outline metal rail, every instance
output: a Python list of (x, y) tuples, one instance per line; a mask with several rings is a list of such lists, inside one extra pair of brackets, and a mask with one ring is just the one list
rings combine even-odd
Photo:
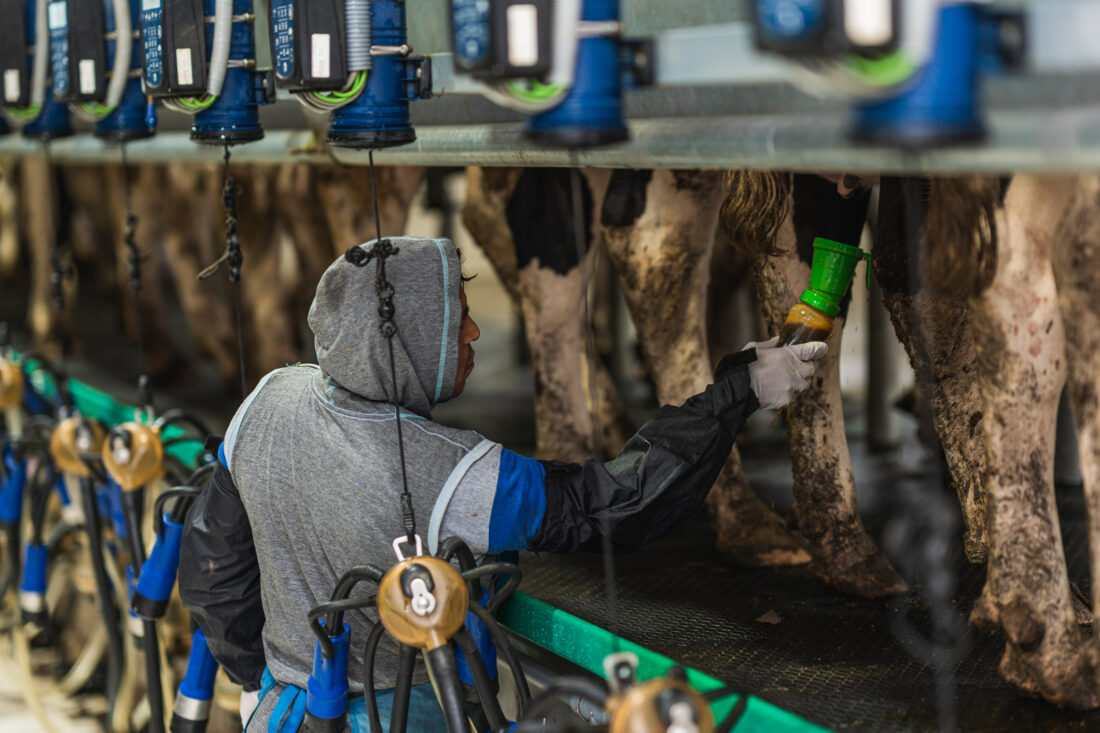
[[(1006, 173), (1023, 171), (1061, 173), (1100, 169), (1100, 106), (1042, 110), (1002, 110), (989, 114), (990, 139), (979, 146), (916, 152), (862, 146), (847, 139), (845, 116), (839, 113), (657, 118), (632, 120), (630, 142), (597, 150), (573, 151), (539, 148), (524, 139), (519, 123), (418, 126), (416, 143), (376, 152), (375, 161), (381, 165), (462, 166), (571, 166), (712, 169), (748, 168), (811, 171), (838, 170), (892, 173)], [(366, 165), (367, 152), (326, 148), (315, 134), (302, 130), (274, 130), (261, 141), (234, 147), (234, 162), (258, 164), (296, 163)], [(127, 144), (128, 159), (135, 163), (219, 162), (220, 148), (192, 143), (186, 132), (171, 132)], [(120, 147), (83, 134), (50, 143), (50, 159), (63, 164), (120, 163)], [(0, 140), (0, 157), (44, 155), (44, 144), (12, 135)]]

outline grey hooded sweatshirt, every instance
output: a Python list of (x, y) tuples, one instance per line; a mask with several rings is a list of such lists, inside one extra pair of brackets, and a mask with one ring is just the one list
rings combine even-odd
[[(269, 373), (241, 405), (227, 430), (214, 479), (189, 512), (181, 550), (180, 593), (216, 657), (234, 680), (255, 688), (265, 665), (278, 683), (306, 687), (316, 645), (306, 620), (310, 608), (329, 599), (338, 578), (351, 566), (368, 563), (385, 568), (396, 562), (392, 541), (404, 534), (401, 505), (401, 467), (394, 408), (400, 405), (408, 483), (425, 552), (435, 552), (442, 539), (457, 535), (477, 554), (529, 549), (554, 551), (599, 550), (605, 533), (616, 551), (632, 551), (698, 509), (731, 448), (734, 434), (758, 403), (749, 386), (747, 364), (756, 357), (751, 350), (723, 359), (713, 385), (681, 406), (661, 408), (612, 461), (569, 464), (525, 458), (477, 434), (431, 422), (430, 408), (453, 395), (461, 319), (459, 258), (452, 242), (444, 239), (391, 238), (399, 252), (386, 261), (387, 278), (393, 284), (397, 334), (393, 337), (396, 391), (391, 380), (388, 344), (380, 329), (374, 262), (359, 268), (342, 256), (323, 275), (309, 314), (319, 366), (291, 366)], [(352, 634), (349, 674), (352, 693), (361, 691), (361, 647), (376, 614), (357, 610), (346, 615)], [(387, 634), (377, 661), (375, 684), (380, 689), (395, 685), (396, 654)], [(427, 679), (419, 668), (413, 682)]]

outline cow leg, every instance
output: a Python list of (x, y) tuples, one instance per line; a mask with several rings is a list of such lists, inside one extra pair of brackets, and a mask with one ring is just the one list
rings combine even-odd
[(54, 169), (43, 157), (27, 156), (20, 164), (20, 189), (24, 219), (21, 227), (26, 233), (30, 254), (30, 287), (27, 320), (35, 347), (48, 358), (55, 358), (60, 355), (60, 346), (56, 338), (60, 320), (52, 301), (51, 280), (52, 270), (51, 255), (56, 242), (58, 229), (58, 194)]
[[(988, 510), (985, 487), (986, 461), (978, 380), (975, 370), (975, 342), (968, 300), (965, 294), (959, 291), (933, 293), (929, 288), (913, 289), (911, 269), (900, 179), (888, 178), (881, 181), (877, 227), (874, 239), (874, 269), (883, 293), (883, 302), (891, 316), (897, 335), (907, 352), (921, 390), (930, 400), (935, 426), (960, 503), (966, 526), (964, 544), (967, 557), (974, 563), (984, 563), (988, 550), (987, 521)], [(948, 195), (941, 182), (933, 182), (932, 206), (939, 206), (942, 198)], [(939, 242), (940, 248), (961, 248), (969, 245), (966, 241)]]
[(19, 188), (16, 181), (19, 160), (12, 158), (0, 159), (0, 277), (7, 277), (12, 273), (17, 265), (19, 256), (19, 240), (20, 228), (18, 220), (19, 200)]
[(240, 283), (242, 316), (245, 324), (246, 363), (250, 380), (297, 359), (296, 331), (289, 307), (290, 295), (280, 282), (280, 250), (284, 245), (275, 211), (276, 207), (288, 204), (277, 199), (275, 185), (279, 168), (268, 165), (253, 165), (234, 172), (238, 185), (237, 203), (239, 218), (238, 230), (244, 259)]
[[(617, 171), (612, 174), (601, 213), (602, 233), (634, 322), (650, 376), (654, 381), (659, 402), (678, 404), (706, 387), (713, 379), (707, 336), (706, 312), (711, 259), (723, 191), (722, 173), (657, 170), (652, 172)], [(806, 563), (809, 559), (799, 540), (787, 530), (782, 519), (763, 504), (745, 480), (738, 450), (734, 448), (708, 498), (720, 549), (740, 563), (752, 565), (785, 565)]]
[(200, 282), (196, 276), (220, 255), (224, 248), (224, 239), (215, 239), (215, 229), (224, 227), (220, 195), (222, 175), (220, 167), (170, 164), (165, 168), (167, 199), (173, 204), (165, 208), (162, 244), (168, 265), (194, 345), (196, 353), (211, 359), (221, 380), (228, 388), (236, 383), (239, 372), (234, 318), (228, 285), (222, 276), (210, 281)]
[[(182, 359), (169, 337), (165, 317), (162, 260), (164, 253), (160, 245), (162, 240), (165, 176), (162, 166), (141, 165), (130, 168), (131, 207), (138, 220), (135, 232), (135, 241), (142, 257), (140, 287), (136, 304), (131, 296), (127, 297), (122, 316), (132, 338), (136, 338), (138, 325), (135, 308), (141, 309), (140, 325), (147, 369), (151, 375), (175, 376), (183, 369)], [(115, 246), (116, 264), (120, 283), (128, 284), (129, 260), (130, 254), (123, 237), (124, 203), (119, 182), (118, 195), (111, 199), (119, 225)]]
[[(854, 479), (844, 426), (839, 379), (840, 344), (847, 302), (834, 322), (827, 355), (819, 361), (812, 385), (792, 401), (788, 414), (789, 439), (795, 501), (794, 510), (800, 532), (810, 543), (816, 573), (826, 582), (843, 591), (865, 597), (877, 597), (904, 590), (906, 585), (863, 527), (857, 508)], [(731, 177), (731, 188), (723, 214), (732, 242), (748, 254), (754, 264), (759, 299), (771, 333), (777, 333), (791, 307), (808, 284), (815, 236), (858, 244), (866, 215), (867, 193), (858, 193), (849, 199), (840, 196), (833, 185), (814, 175), (794, 175), (790, 190), (788, 211), (772, 234), (772, 241), (744, 242), (744, 225), (730, 219), (748, 215), (745, 208), (753, 202), (735, 198), (754, 196), (761, 186), (750, 183), (755, 174), (737, 173)], [(783, 196), (781, 185), (774, 195)]]
[[(597, 254), (592, 244), (591, 214), (596, 204), (587, 185), (582, 188), (586, 200), (587, 254), (579, 259), (574, 234), (570, 171), (549, 169), (471, 169), (467, 171), (467, 194), (463, 214), (464, 223), (483, 250), (523, 314), (535, 381), (536, 455), (549, 459), (581, 461), (594, 455), (592, 416), (588, 387), (592, 366), (588, 362), (583, 304), (585, 288), (590, 281)], [(606, 453), (616, 454), (630, 433), (616, 389), (599, 359), (594, 368), (602, 441)]]
[(1059, 304), (1065, 330), (1069, 392), (1078, 432), (1078, 446), (1087, 512), (1093, 609), (1100, 608), (1100, 409), (1100, 313), (1095, 296), (1097, 276), (1100, 271), (1100, 178), (1090, 176), (1081, 178), (1074, 199), (1053, 244), (1052, 261), (1058, 288)]
[[(318, 169), (316, 173), (316, 191), (329, 224), (333, 257), (340, 255), (350, 247), (375, 239), (376, 234), (370, 173), (369, 168), (361, 166)], [(379, 217), (383, 237), (403, 234), (411, 200), (418, 189), (424, 174), (424, 168), (403, 166), (378, 166), (374, 172), (378, 187)]]
[(975, 625), (1004, 631), (1007, 647), (1000, 664), (1001, 675), (1021, 690), (1060, 704), (1089, 708), (1100, 705), (1096, 649), (1076, 621), (1063, 551), (1053, 485), (1053, 458), (1057, 405), (1065, 377), (1064, 333), (1050, 257), (1053, 239), (1075, 185), (1072, 180), (1017, 176), (1007, 191), (1003, 211), (997, 213), (997, 262), (991, 285), (972, 301), (989, 465), (988, 473), (990, 550), (986, 584), (970, 618)]

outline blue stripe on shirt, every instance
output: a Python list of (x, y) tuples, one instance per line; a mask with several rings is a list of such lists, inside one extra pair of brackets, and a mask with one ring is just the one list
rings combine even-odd
[(545, 479), (545, 469), (538, 460), (522, 456), (502, 448), (500, 460), (497, 485), (490, 517), (488, 551), (493, 554), (513, 550), (528, 549), (528, 542), (538, 532), (546, 512)]

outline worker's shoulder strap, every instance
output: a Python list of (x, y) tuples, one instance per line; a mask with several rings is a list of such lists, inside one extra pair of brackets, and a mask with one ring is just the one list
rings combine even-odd
[(474, 464), (498, 444), (488, 439), (484, 439), (467, 452), (454, 468), (448, 477), (435, 503), (430, 519), (428, 541), (431, 554), (435, 555), (438, 549), (439, 541), (439, 535), (444, 516), (458, 486)]

